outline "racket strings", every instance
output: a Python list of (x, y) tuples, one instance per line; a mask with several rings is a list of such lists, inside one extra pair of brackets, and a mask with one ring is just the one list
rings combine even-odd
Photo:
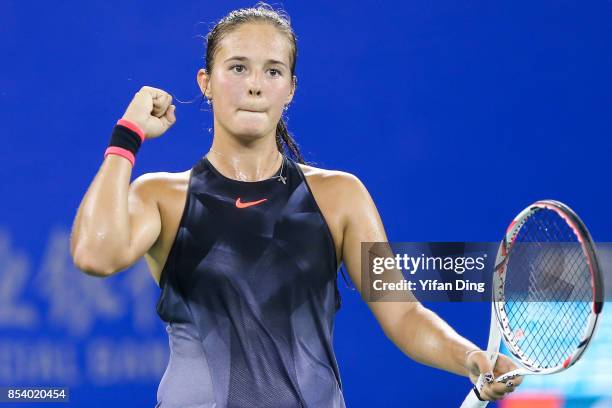
[(523, 305), (507, 303), (505, 308), (508, 316), (509, 325), (513, 330), (513, 335), (510, 341), (516, 353), (531, 366), (540, 369), (556, 367), (563, 363), (579, 345), (584, 328), (584, 324), (574, 324), (579, 320), (585, 322), (589, 312), (589, 304), (585, 302), (571, 302), (555, 304), (551, 302), (541, 303), (531, 302), (528, 309)]
[(589, 317), (592, 298), (592, 286), (586, 257), (574, 231), (554, 210), (540, 209), (531, 215), (522, 226), (516, 235), (509, 255), (504, 284), (504, 299), (503, 311), (506, 316), (506, 336), (514, 352), (520, 355), (522, 360), (534, 367), (540, 369), (556, 367), (563, 363), (573, 352), (581, 341)]

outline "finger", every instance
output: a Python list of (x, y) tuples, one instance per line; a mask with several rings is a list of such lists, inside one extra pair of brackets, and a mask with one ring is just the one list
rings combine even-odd
[(508, 388), (507, 384), (509, 383), (513, 385), (513, 381), (508, 381), (507, 383), (495, 382), (489, 385), (492, 391), (498, 394), (502, 394), (502, 395), (507, 392)]
[(159, 89), (146, 86), (143, 86), (138, 92), (138, 94), (142, 95), (142, 96), (150, 99), (154, 108), (158, 100), (163, 93), (165, 91), (163, 91)]
[(480, 399), (488, 401), (492, 400), (492, 398), (490, 394), (484, 388), (478, 392)]
[(514, 391), (518, 385), (513, 378), (512, 380), (508, 380), (505, 385), (506, 385), (506, 393), (510, 393)]
[(153, 101), (154, 106), (153, 109), (152, 114), (157, 117), (162, 117), (166, 112), (171, 102), (171, 98), (168, 94), (164, 93), (165, 94), (160, 94), (158, 98)]
[(148, 86), (143, 86), (141, 89), (142, 92), (145, 92), (152, 96), (155, 100), (161, 96), (166, 92), (161, 89), (157, 88)]
[(165, 114), (161, 119), (167, 127), (171, 126), (176, 122), (175, 109), (176, 109), (175, 105), (170, 105)]
[(506, 391), (506, 395), (507, 394), (514, 392), (516, 389), (517, 388), (513, 386), (511, 387), (507, 387)]
[(166, 93), (165, 94), (161, 99), (162, 101), (161, 106), (161, 110), (163, 114), (165, 114), (169, 108), (172, 103), (172, 97), (170, 94)]
[(490, 399), (495, 400), (500, 399), (504, 397), (505, 393), (506, 392), (502, 391), (501, 392), (489, 385), (485, 385), (483, 389), (483, 391)]
[(481, 398), (488, 401), (491, 401), (496, 399), (489, 389), (483, 388), (483, 389), (480, 393)]
[(513, 377), (512, 381), (515, 386), (516, 386), (520, 385), (523, 381), (524, 376), (518, 376), (514, 378)]
[(471, 357), (473, 361), (476, 365), (479, 371), (479, 373), (484, 375), (486, 383), (491, 383), (493, 380), (493, 368), (489, 359), (486, 353), (482, 352), (475, 352)]
[(168, 103), (168, 98), (169, 100), (170, 96), (167, 92), (163, 91), (160, 91), (160, 92), (156, 94), (154, 98), (158, 104), (163, 106), (164, 104)]
[(133, 99), (138, 99), (139, 103), (143, 103), (152, 104), (153, 98), (152, 94), (148, 91), (141, 89), (135, 94), (135, 98)]
[(523, 376), (520, 376), (516, 375), (518, 376), (514, 376), (504, 379), (506, 380), (500, 381), (495, 380), (496, 384), (505, 384), (507, 388), (508, 387), (516, 388), (517, 387), (521, 384), (523, 380)]

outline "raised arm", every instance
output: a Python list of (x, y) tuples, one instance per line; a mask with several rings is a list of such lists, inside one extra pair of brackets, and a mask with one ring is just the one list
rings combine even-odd
[[(155, 191), (157, 182), (155, 176), (150, 174), (141, 176), (130, 185), (132, 165), (129, 159), (110, 153), (104, 160), (81, 202), (73, 224), (71, 238), (71, 254), (75, 265), (86, 273), (96, 276), (105, 277), (127, 268), (143, 256), (156, 241), (161, 231), (161, 219), (157, 204)], [(123, 117), (141, 129), (147, 138), (159, 137), (176, 121), (170, 95), (159, 89), (144, 86), (133, 98)]]

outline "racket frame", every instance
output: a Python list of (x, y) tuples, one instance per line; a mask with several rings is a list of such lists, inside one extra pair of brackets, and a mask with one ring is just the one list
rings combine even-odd
[[(504, 374), (494, 380), (497, 382), (505, 382), (513, 377), (528, 375), (544, 375), (556, 373), (568, 368), (577, 362), (584, 353), (594, 334), (598, 320), (603, 308), (604, 294), (603, 281), (592, 238), (586, 227), (574, 211), (561, 202), (553, 200), (539, 200), (521, 211), (513, 220), (508, 227), (498, 249), (492, 283), (491, 319), (489, 337), (486, 353), (492, 366), (495, 366), (502, 340), (512, 355), (513, 359), (520, 367)], [(507, 261), (515, 240), (521, 228), (531, 215), (542, 209), (554, 211), (572, 228), (580, 244), (588, 264), (593, 291), (593, 302), (590, 314), (580, 342), (572, 354), (566, 358), (564, 362), (554, 367), (542, 369), (526, 361), (521, 352), (508, 325), (508, 319), (505, 312), (504, 291)], [(462, 404), (460, 408), (478, 408), (487, 407), (488, 401), (480, 400), (480, 392), (484, 385), (484, 375), (481, 374), (472, 390)]]

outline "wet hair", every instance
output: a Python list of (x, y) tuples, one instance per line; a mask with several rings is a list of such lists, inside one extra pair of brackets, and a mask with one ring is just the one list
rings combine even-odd
[[(259, 2), (253, 7), (234, 10), (215, 24), (205, 38), (206, 46), (205, 64), (207, 73), (210, 75), (213, 69), (214, 63), (214, 58), (218, 50), (219, 44), (224, 37), (242, 24), (251, 23), (264, 23), (271, 24), (287, 37), (291, 46), (290, 59), (291, 80), (295, 80), (295, 70), (297, 54), (297, 45), (296, 36), (290, 24), (290, 19), (286, 12), (280, 10), (276, 10), (271, 6), (263, 2)], [(282, 115), (276, 127), (276, 141), (277, 147), (280, 152), (288, 152), (297, 162), (305, 164), (304, 160), (298, 145), (289, 131)]]

